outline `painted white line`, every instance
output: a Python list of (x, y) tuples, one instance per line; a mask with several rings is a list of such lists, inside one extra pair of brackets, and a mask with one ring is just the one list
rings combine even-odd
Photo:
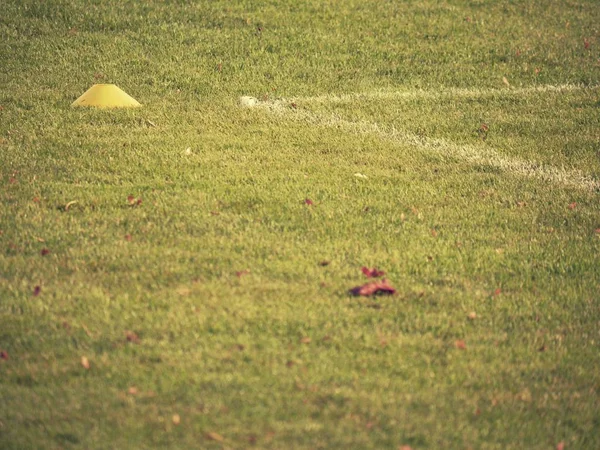
[(262, 109), (271, 113), (314, 126), (333, 128), (354, 134), (363, 135), (374, 135), (384, 140), (419, 149), (446, 158), (464, 161), (474, 165), (488, 165), (509, 173), (582, 189), (594, 191), (600, 191), (600, 182), (578, 170), (560, 168), (501, 154), (489, 146), (461, 145), (442, 139), (424, 137), (367, 121), (349, 121), (334, 114), (325, 115), (312, 112), (304, 108), (294, 108), (289, 100), (267, 101), (255, 101), (250, 107)]
[(555, 92), (566, 92), (586, 89), (587, 90), (596, 89), (600, 86), (588, 86), (568, 84), (560, 85), (543, 85), (520, 88), (496, 88), (486, 89), (464, 88), (442, 88), (438, 90), (415, 90), (407, 91), (377, 90), (360, 93), (340, 94), (342, 95), (332, 94), (294, 98), (289, 101), (307, 103), (347, 103), (359, 100), (383, 100), (404, 99), (408, 100), (413, 99), (434, 99), (447, 97), (452, 98), (481, 98), (511, 96), (523, 96), (529, 94)]

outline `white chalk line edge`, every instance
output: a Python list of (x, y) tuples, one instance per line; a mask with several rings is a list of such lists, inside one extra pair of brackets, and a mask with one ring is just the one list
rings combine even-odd
[(504, 155), (488, 146), (461, 145), (442, 139), (425, 137), (399, 130), (393, 127), (383, 127), (376, 123), (365, 121), (349, 121), (334, 114), (318, 114), (303, 108), (292, 109), (291, 104), (296, 101), (311, 102), (342, 102), (363, 99), (383, 98), (420, 97), (457, 94), (463, 96), (499, 95), (506, 93), (521, 95), (525, 93), (574, 90), (587, 88), (574, 85), (563, 85), (559, 86), (537, 86), (532, 88), (479, 90), (467, 89), (454, 89), (438, 92), (419, 91), (411, 92), (393, 92), (377, 91), (337, 96), (333, 95), (269, 101), (261, 101), (253, 97), (242, 96), (239, 101), (243, 106), (262, 109), (270, 113), (315, 126), (328, 127), (359, 135), (374, 135), (384, 140), (398, 144), (418, 148), (440, 156), (464, 161), (473, 165), (490, 166), (509, 173), (577, 188), (594, 191), (600, 191), (600, 180), (596, 180), (579, 170), (559, 168), (553, 166)]

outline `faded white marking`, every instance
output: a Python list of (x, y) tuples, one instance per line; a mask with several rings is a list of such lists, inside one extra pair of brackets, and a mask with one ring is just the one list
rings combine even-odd
[(355, 102), (353, 101), (361, 100), (426, 99), (434, 99), (447, 97), (452, 98), (483, 98), (501, 96), (522, 96), (535, 93), (562, 92), (574, 91), (584, 89), (595, 89), (599, 86), (590, 87), (586, 87), (582, 85), (564, 84), (562, 85), (544, 85), (519, 88), (498, 88), (486, 89), (464, 88), (442, 88), (438, 90), (423, 90), (419, 89), (409, 91), (377, 90), (360, 93), (340, 94), (342, 95), (330, 94), (315, 96), (299, 97), (291, 99), (289, 101), (307, 103), (325, 103), (329, 104)]
[[(384, 127), (376, 123), (365, 121), (349, 121), (334, 114), (320, 114), (312, 112), (305, 108), (299, 108), (294, 105), (295, 101), (282, 99), (275, 101), (259, 101), (249, 106), (259, 108), (290, 119), (316, 126), (335, 128), (349, 133), (375, 135), (382, 139), (402, 145), (408, 145), (444, 157), (461, 160), (476, 165), (488, 165), (510, 173), (573, 187), (595, 191), (600, 191), (600, 181), (596, 180), (579, 170), (559, 168), (533, 161), (528, 161), (520, 158), (503, 155), (489, 146), (461, 145), (442, 139), (424, 137), (396, 129), (392, 126)], [(334, 102), (336, 98), (341, 101), (358, 100), (362, 98), (371, 98), (375, 95), (384, 95), (383, 93), (367, 93), (365, 94), (349, 94), (345, 96), (325, 96), (304, 98), (304, 101), (326, 101), (327, 98)], [(539, 89), (554, 90), (580, 89), (580, 87), (565, 85), (564, 86), (527, 88), (521, 89), (521, 92), (541, 91)], [(465, 95), (472, 95), (477, 92), (482, 95), (485, 91), (463, 90), (454, 90), (454, 92), (461, 92)], [(385, 95), (421, 95), (417, 90), (417, 94), (411, 93), (389, 93)], [(515, 93), (517, 89), (505, 90), (494, 90), (498, 93), (509, 92)], [(391, 97), (376, 97), (380, 98), (393, 98)]]

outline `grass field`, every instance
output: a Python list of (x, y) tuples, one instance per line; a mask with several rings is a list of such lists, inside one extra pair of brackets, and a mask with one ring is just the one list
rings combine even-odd
[[(0, 18), (0, 449), (152, 449), (156, 448), (373, 449), (600, 449), (600, 9), (595, 1), (361, 1), (249, 2), (2, 0)], [(143, 104), (141, 109), (103, 110), (69, 107), (93, 83), (115, 83)], [(395, 295), (355, 298), (348, 290), (368, 282), (361, 267), (383, 269)], [(241, 95), (257, 98), (251, 108), (240, 103)]]

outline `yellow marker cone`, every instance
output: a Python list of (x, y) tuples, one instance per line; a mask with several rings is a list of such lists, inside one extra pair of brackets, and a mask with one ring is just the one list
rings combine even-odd
[(90, 88), (74, 102), (73, 102), (71, 106), (76, 107), (86, 106), (104, 108), (139, 107), (142, 105), (114, 84), (96, 84)]

